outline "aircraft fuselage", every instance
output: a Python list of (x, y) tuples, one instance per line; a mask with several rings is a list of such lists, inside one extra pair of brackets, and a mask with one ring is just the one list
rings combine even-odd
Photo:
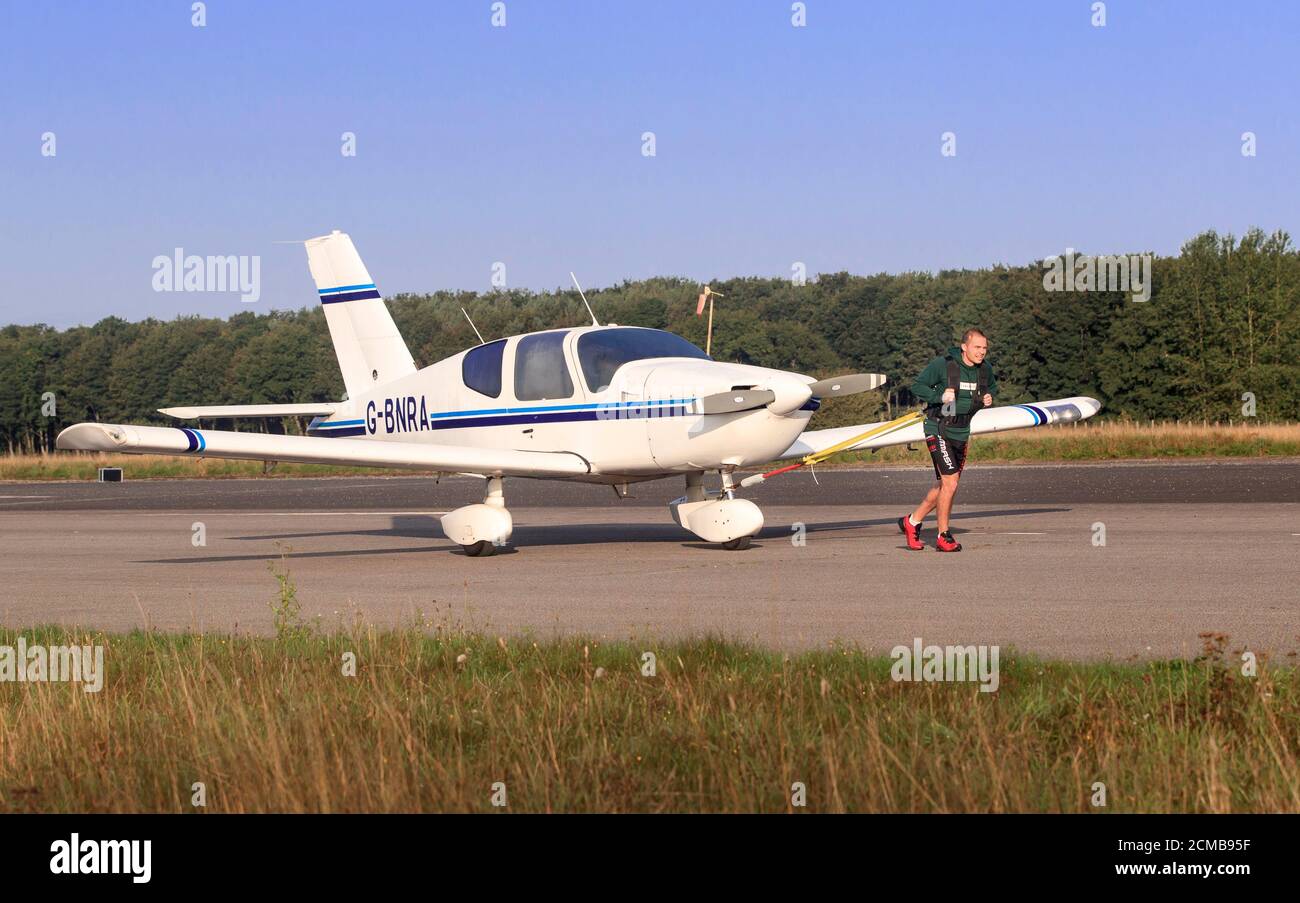
[[(691, 357), (657, 357), (621, 363), (603, 386), (601, 362), (578, 343), (588, 334), (625, 327), (588, 327), (513, 336), (466, 350), (353, 398), (328, 418), (317, 418), (308, 434), (363, 441), (367, 439), (577, 453), (590, 462), (593, 474), (583, 479), (612, 483), (649, 479), (671, 474), (767, 463), (789, 448), (805, 427), (818, 402), (808, 396), (809, 377), (778, 370)], [(773, 390), (778, 396), (772, 404), (736, 413), (703, 415), (698, 401), (705, 396), (753, 386)]]

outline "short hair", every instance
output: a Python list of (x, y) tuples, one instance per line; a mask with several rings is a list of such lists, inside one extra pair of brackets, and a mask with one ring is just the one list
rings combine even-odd
[(962, 337), (962, 344), (968, 343), (972, 336), (979, 336), (987, 339), (986, 334), (978, 328), (973, 327), (966, 330)]

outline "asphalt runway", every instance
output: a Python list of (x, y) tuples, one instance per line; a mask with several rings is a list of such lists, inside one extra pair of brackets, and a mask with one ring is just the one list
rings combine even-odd
[[(963, 481), (954, 530), (966, 550), (953, 556), (933, 552), (933, 519), (926, 523), (927, 551), (907, 552), (895, 523), (933, 480), (925, 467), (841, 469), (783, 476), (746, 494), (763, 508), (768, 525), (750, 550), (729, 553), (699, 541), (673, 524), (664, 503), (683, 491), (678, 479), (635, 485), (635, 499), (619, 500), (610, 488), (508, 479), (507, 500), (515, 519), (514, 548), (487, 559), (468, 558), (438, 530), (438, 514), (480, 498), (481, 480), (426, 477), (175, 481), (78, 483), (0, 484), (0, 616), (8, 627), (52, 622), (116, 630), (140, 626), (271, 632), (276, 581), (268, 569), (284, 555), (306, 615), (329, 625), (356, 619), (379, 625), (436, 624), (498, 633), (571, 634), (642, 640), (713, 633), (793, 650), (843, 643), (883, 653), (918, 636), (926, 643), (995, 644), (1056, 657), (1129, 659), (1197, 655), (1205, 631), (1230, 635), (1230, 646), (1282, 658), (1300, 649), (1300, 460), (1273, 462), (972, 466)], [(1106, 545), (1093, 543), (1102, 523)], [(193, 544), (200, 523), (206, 544)]]

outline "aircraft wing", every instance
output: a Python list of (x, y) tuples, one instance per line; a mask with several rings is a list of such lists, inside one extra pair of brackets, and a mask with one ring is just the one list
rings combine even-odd
[[(1063, 399), (1027, 404), (992, 407), (977, 412), (971, 420), (971, 434), (983, 434), (1034, 427), (1049, 424), (1075, 422), (1092, 416), (1100, 410), (1101, 402), (1089, 397), (1074, 397)], [(780, 458), (796, 458), (824, 450), (884, 423), (885, 422), (819, 430), (805, 431)], [(844, 450), (864, 450), (924, 441), (924, 430), (921, 422), (915, 422), (900, 429), (887, 431)]]
[(274, 418), (296, 416), (326, 416), (332, 414), (339, 408), (341, 404), (325, 402), (312, 404), (269, 404), (206, 406), (187, 406), (158, 409), (160, 413), (179, 419), (216, 418)]
[(103, 451), (136, 454), (188, 455), (206, 457), (403, 468), (486, 475), (548, 477), (583, 475), (590, 472), (588, 461), (575, 453), (486, 448), (380, 440), (277, 435), (183, 428), (81, 423), (62, 430), (55, 443), (59, 449)]

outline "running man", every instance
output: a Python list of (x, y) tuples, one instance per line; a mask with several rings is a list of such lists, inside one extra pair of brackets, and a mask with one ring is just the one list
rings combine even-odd
[(936, 508), (939, 533), (935, 550), (942, 552), (959, 552), (962, 547), (949, 533), (949, 519), (966, 457), (970, 433), (969, 423), (974, 412), (991, 405), (998, 388), (987, 360), (988, 340), (981, 330), (971, 327), (964, 335), (960, 347), (951, 347), (945, 355), (934, 358), (919, 375), (911, 387), (911, 393), (927, 403), (924, 431), (928, 448), (932, 458), (937, 481), (911, 515), (899, 518), (898, 525), (906, 537), (908, 549), (919, 550), (925, 548), (920, 536), (920, 527), (927, 514)]

